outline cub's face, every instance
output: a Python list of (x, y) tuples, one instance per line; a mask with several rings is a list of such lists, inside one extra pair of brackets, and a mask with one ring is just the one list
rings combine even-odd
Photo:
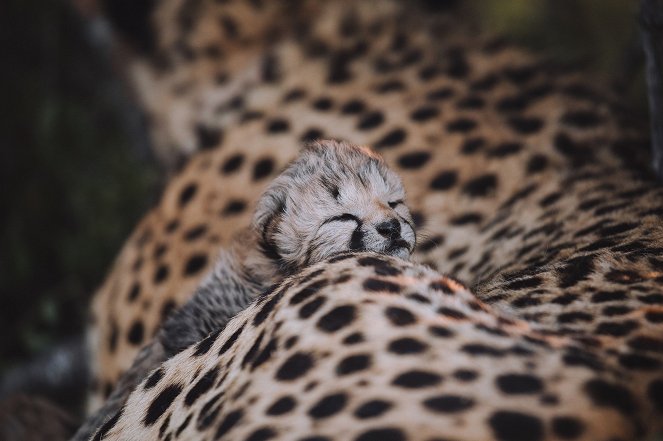
[(279, 262), (284, 270), (289, 271), (320, 261), (340, 252), (351, 250), (374, 251), (408, 259), (414, 249), (416, 237), (410, 213), (404, 202), (405, 194), (399, 177), (387, 167), (377, 155), (368, 149), (334, 141), (323, 141), (308, 146), (302, 153), (268, 188), (259, 202), (254, 219), (254, 226), (262, 238), (261, 245), (266, 255)]

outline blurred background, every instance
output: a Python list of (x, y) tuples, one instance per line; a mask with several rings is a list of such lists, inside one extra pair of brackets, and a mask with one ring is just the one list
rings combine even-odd
[[(65, 339), (82, 333), (88, 301), (135, 223), (156, 199), (164, 174), (151, 155), (141, 116), (112, 66), (107, 31), (102, 27), (90, 27), (76, 14), (68, 0), (3, 0), (0, 6), (1, 100), (0, 109), (0, 320), (0, 372)], [(543, 51), (557, 61), (584, 68), (600, 83), (618, 90), (635, 113), (647, 118), (646, 101), (636, 23), (637, 0), (470, 0), (466, 6), (484, 29), (500, 34), (536, 52)], [(430, 1), (426, 3), (433, 9), (442, 2)]]

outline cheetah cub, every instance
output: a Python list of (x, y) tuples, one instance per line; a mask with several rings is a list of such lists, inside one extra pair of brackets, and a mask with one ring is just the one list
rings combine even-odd
[(345, 251), (372, 251), (409, 259), (415, 245), (416, 237), (410, 213), (404, 202), (405, 194), (400, 178), (390, 170), (379, 156), (368, 148), (335, 141), (321, 141), (307, 145), (298, 157), (268, 187), (258, 202), (251, 226), (236, 236), (230, 247), (221, 251), (212, 271), (197, 289), (191, 300), (167, 319), (154, 340), (139, 353), (132, 366), (119, 381), (114, 391), (101, 409), (87, 420), (74, 439), (87, 439), (93, 431), (120, 409), (133, 389), (152, 368), (213, 332), (224, 327), (233, 316), (242, 310), (264, 290), (305, 267)]

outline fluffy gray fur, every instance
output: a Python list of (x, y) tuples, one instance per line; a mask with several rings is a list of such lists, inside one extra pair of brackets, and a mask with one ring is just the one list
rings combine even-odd
[(165, 322), (154, 340), (139, 353), (132, 366), (123, 376), (103, 407), (87, 419), (73, 439), (85, 440), (106, 421), (119, 412), (130, 393), (153, 368), (182, 350), (224, 327), (233, 316), (248, 306), (261, 292), (289, 275), (338, 253), (350, 250), (374, 251), (408, 259), (414, 249), (416, 237), (410, 213), (404, 202), (405, 194), (400, 178), (386, 166), (382, 159), (368, 148), (335, 141), (323, 141), (310, 144), (269, 186), (258, 202), (251, 226), (237, 236), (229, 248), (221, 251), (212, 271), (199, 286), (191, 299)]

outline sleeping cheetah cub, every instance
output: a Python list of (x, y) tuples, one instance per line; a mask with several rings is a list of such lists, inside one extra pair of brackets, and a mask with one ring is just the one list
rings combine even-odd
[(351, 250), (374, 251), (408, 259), (413, 251), (416, 239), (413, 223), (408, 209), (404, 203), (404, 190), (399, 177), (389, 169), (380, 157), (367, 148), (334, 141), (323, 141), (309, 144), (296, 159), (269, 186), (258, 202), (251, 226), (236, 237), (228, 250), (222, 250), (211, 273), (201, 284), (192, 298), (166, 321), (152, 343), (142, 349), (103, 407), (86, 421), (74, 439), (83, 440), (121, 407), (132, 390), (152, 368), (214, 331), (223, 328), (234, 315), (243, 309), (264, 290), (291, 274), (340, 252)]

